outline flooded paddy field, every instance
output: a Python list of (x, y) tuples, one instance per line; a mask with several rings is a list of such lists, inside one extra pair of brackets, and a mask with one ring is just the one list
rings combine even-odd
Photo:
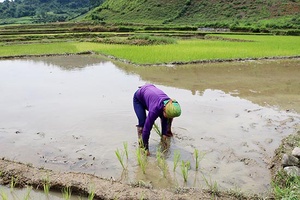
[[(0, 60), (0, 144), (0, 157), (19, 162), (28, 163), (36, 167), (65, 172), (81, 172), (127, 183), (141, 180), (155, 188), (170, 188), (179, 186), (198, 187), (207, 187), (207, 181), (215, 182), (223, 189), (238, 187), (243, 191), (262, 193), (269, 190), (271, 178), (270, 171), (271, 159), (282, 138), (299, 130), (300, 114), (300, 60), (270, 60), (186, 65), (182, 66), (164, 66), (142, 67), (126, 65), (121, 63), (114, 63), (96, 55), (38, 57), (4, 60)], [(146, 83), (153, 83), (179, 102), (182, 108), (182, 115), (174, 120), (173, 125), (174, 136), (171, 140), (171, 144), (165, 156), (169, 168), (167, 176), (164, 178), (156, 160), (156, 151), (160, 146), (160, 137), (153, 131), (150, 138), (150, 155), (145, 176), (136, 162), (137, 135), (135, 126), (137, 122), (132, 104), (133, 94), (139, 86)], [(182, 160), (191, 162), (187, 183), (184, 183), (179, 166), (173, 173), (173, 159), (175, 150), (179, 150)], [(124, 142), (128, 143), (129, 157), (126, 161), (127, 171), (123, 170), (115, 155), (116, 149), (123, 149)], [(204, 155), (197, 172), (193, 153), (196, 148)]]

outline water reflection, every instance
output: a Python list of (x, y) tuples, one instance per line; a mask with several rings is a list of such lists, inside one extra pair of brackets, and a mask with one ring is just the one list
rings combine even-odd
[(190, 90), (192, 95), (201, 94), (206, 88), (221, 90), (227, 93), (247, 99), (263, 106), (269, 105), (274, 106), (280, 106), (281, 109), (292, 110), (300, 113), (300, 100), (299, 96), (300, 92), (300, 59), (294, 59), (292, 60), (276, 60), (258, 61), (236, 62), (200, 64), (180, 66), (169, 68), (163, 66), (151, 67), (142, 67), (122, 66), (127, 71), (139, 74), (143, 80), (158, 84)]
[[(220, 183), (222, 187), (229, 188), (237, 185), (244, 190), (266, 191), (271, 180), (267, 166), (275, 148), (277, 148), (282, 138), (294, 132), (299, 124), (299, 114), (264, 106), (268, 104), (299, 111), (299, 60), (235, 63), (183, 66), (168, 68), (160, 66), (152, 67), (139, 67), (109, 62), (98, 56), (81, 56), (36, 58), (0, 61), (0, 139), (0, 156), (15, 160), (61, 171), (77, 171), (91, 173), (101, 176), (119, 179), (122, 175), (122, 169), (115, 156), (114, 151), (121, 148), (124, 141), (128, 142), (129, 146), (128, 174), (126, 178), (128, 182), (140, 177), (134, 152), (137, 145), (137, 139), (135, 126), (136, 120), (132, 105), (132, 96), (138, 86), (148, 82), (156, 84), (168, 94), (178, 100), (183, 108), (182, 116), (174, 121), (175, 136), (172, 140), (166, 160), (167, 164), (172, 172), (174, 151), (178, 150), (184, 159), (192, 161), (190, 165), (194, 166), (193, 151), (197, 149), (206, 154), (199, 172), (192, 167), (187, 185), (205, 184), (204, 176)], [(154, 131), (151, 135), (151, 165), (145, 181), (151, 180), (155, 187), (167, 187), (174, 179), (178, 184), (183, 183), (179, 168), (176, 172), (168, 174), (168, 179), (159, 182), (161, 171), (155, 167), (155, 153), (161, 141)]]
[(100, 63), (104, 63), (108, 61), (104, 58), (99, 57), (101, 56), (81, 56), (73, 55), (69, 55), (67, 56), (58, 56), (34, 57), (30, 58), (31, 61), (36, 62), (41, 62), (45, 65), (50, 66), (54, 66), (59, 67), (64, 70), (79, 70), (88, 67), (93, 66)]

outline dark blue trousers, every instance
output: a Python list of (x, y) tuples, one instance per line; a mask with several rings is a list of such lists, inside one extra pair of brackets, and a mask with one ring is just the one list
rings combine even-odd
[(136, 95), (137, 92), (136, 91), (133, 97), (133, 104), (134, 110), (138, 119), (138, 125), (136, 126), (140, 127), (144, 127), (145, 122), (146, 118), (146, 106), (141, 103), (138, 99)]

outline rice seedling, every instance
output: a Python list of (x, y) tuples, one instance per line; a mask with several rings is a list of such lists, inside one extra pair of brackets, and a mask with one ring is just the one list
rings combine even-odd
[(198, 149), (195, 149), (194, 152), (196, 167), (195, 167), (197, 171), (199, 167), (199, 153)]
[(124, 151), (125, 151), (126, 158), (128, 161), (128, 156), (129, 158), (128, 153), (128, 143), (127, 142), (123, 142)]
[(49, 195), (50, 187), (50, 181), (49, 176), (48, 174), (46, 178), (44, 178), (44, 182), (43, 186), (44, 192), (47, 196)]
[(29, 200), (30, 198), (30, 194), (32, 190), (32, 187), (27, 187), (27, 189), (26, 193), (24, 197), (24, 200)]
[(118, 148), (115, 152), (115, 154), (117, 157), (124, 171), (126, 169), (124, 163), (123, 159), (124, 157), (124, 152), (120, 152)]
[(238, 199), (243, 199), (244, 197), (241, 189), (236, 186), (233, 188), (229, 189), (228, 193), (232, 196)]
[(161, 162), (161, 166), (164, 178), (168, 177), (167, 176), (168, 166), (166, 161), (163, 157), (163, 160)]
[(93, 186), (89, 188), (89, 191), (88, 200), (93, 200), (95, 196), (95, 187)]
[[(176, 44), (145, 46), (121, 45), (100, 45), (93, 50), (106, 55), (111, 55), (140, 64), (149, 63), (166, 63), (179, 60), (182, 61), (204, 60), (221, 59), (246, 58), (255, 58), (269, 56), (280, 56), (297, 55), (297, 49), (300, 43), (300, 39), (296, 36), (286, 37), (288, 36), (249, 36), (243, 35), (238, 37), (232, 36), (231, 37), (244, 40), (251, 40), (255, 42), (232, 42), (217, 40), (198, 40), (194, 39), (184, 40), (179, 40)], [(75, 44), (80, 50), (79, 45), (85, 45), (84, 44)], [(146, 55), (140, 52), (151, 52)], [(230, 36), (222, 35), (222, 37), (228, 37)], [(180, 52), (188, 52), (184, 54)], [(182, 51), (177, 51), (178, 48)], [(200, 54), (199, 52), (204, 52)]]
[(1, 193), (0, 193), (2, 200), (8, 200), (8, 196), (5, 192), (1, 190)]
[(188, 171), (189, 170), (191, 169), (191, 165), (190, 161), (186, 161), (186, 163), (185, 163), (187, 167)]
[(162, 134), (160, 130), (158, 125), (155, 123), (154, 124), (153, 128), (156, 133), (162, 138)]
[[(0, 56), (31, 55), (36, 55), (58, 53), (74, 53), (92, 51), (105, 55), (109, 55), (130, 61), (134, 63), (143, 64), (167, 63), (177, 61), (184, 61), (186, 62), (198, 60), (226, 59), (243, 58), (255, 58), (279, 56), (291, 56), (299, 54), (299, 50), (300, 40), (298, 36), (280, 36), (236, 35), (222, 35), (223, 38), (228, 38), (254, 41), (252, 42), (231, 42), (220, 40), (204, 40), (192, 39), (178, 40), (176, 44), (145, 46), (131, 45), (105, 44), (89, 42), (56, 42), (44, 44), (21, 44), (0, 46)], [(56, 48), (59, 43), (60, 48)], [(183, 54), (180, 52), (186, 52)]]
[(141, 168), (144, 175), (146, 173), (147, 157), (147, 153), (145, 149), (143, 148), (137, 148), (136, 153), (138, 164)]
[(71, 191), (72, 193), (71, 188), (72, 187), (65, 187), (67, 188), (63, 188), (62, 193), (63, 198), (66, 200), (70, 200), (71, 196)]
[(175, 172), (181, 157), (180, 152), (177, 150), (175, 150), (174, 152), (173, 165), (174, 163), (173, 167), (173, 171)]
[(142, 192), (140, 198), (140, 200), (144, 200), (145, 198), (145, 194), (146, 193)]
[(163, 174), (163, 175), (166, 179), (166, 176), (168, 168), (166, 161), (162, 153), (160, 148), (158, 148), (156, 153), (156, 157), (158, 164), (159, 168), (162, 170)]
[(214, 196), (218, 196), (220, 193), (219, 186), (218, 188), (218, 183), (216, 181), (212, 182), (211, 178), (208, 182), (208, 180), (204, 175), (203, 178), (208, 188), (210, 193)]
[(157, 148), (156, 155), (156, 159), (158, 163), (158, 165), (160, 165), (162, 158), (162, 154), (160, 148)]
[(197, 171), (199, 169), (199, 165), (200, 161), (204, 158), (205, 154), (204, 151), (202, 154), (201, 152), (199, 153), (198, 149), (195, 149), (194, 152), (195, 160), (195, 164), (196, 166), (195, 167)]
[(184, 181), (186, 183), (188, 179), (188, 174), (189, 166), (188, 162), (189, 164), (189, 161), (186, 161), (186, 162), (182, 160), (181, 165), (181, 170)]
[(17, 179), (16, 179), (12, 176), (10, 184), (10, 190), (13, 191), (16, 185), (17, 181)]

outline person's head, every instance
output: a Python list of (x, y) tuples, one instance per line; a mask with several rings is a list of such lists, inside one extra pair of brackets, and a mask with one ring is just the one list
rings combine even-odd
[(170, 100), (165, 100), (164, 103), (164, 109), (163, 113), (166, 118), (173, 118), (177, 117), (181, 115), (181, 108), (178, 102), (174, 99), (168, 99)]

